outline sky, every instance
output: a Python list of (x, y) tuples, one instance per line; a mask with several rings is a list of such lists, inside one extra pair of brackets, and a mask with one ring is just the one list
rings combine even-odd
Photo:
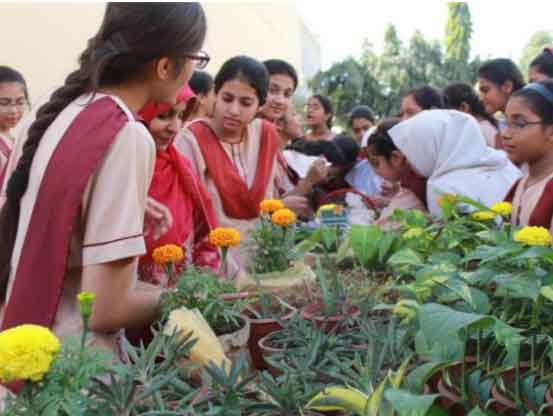
[[(388, 23), (394, 24), (401, 39), (406, 43), (418, 28), (427, 39), (443, 39), (447, 17), (447, 1), (431, 0), (409, 0), (405, 1), (391, 0), (297, 0), (296, 4), (300, 15), (308, 27), (317, 37), (321, 46), (323, 63), (323, 69), (327, 69), (332, 63), (351, 55), (356, 56), (360, 54), (362, 41), (366, 37), (374, 46), (380, 52), (385, 28)], [(517, 61), (524, 46), (533, 33), (539, 30), (553, 30), (553, 1), (513, 0), (506, 1), (488, 0), (475, 0), (469, 2), (473, 25), (473, 33), (471, 43), (471, 52), (473, 56), (479, 54), (483, 60), (489, 57), (508, 57)]]

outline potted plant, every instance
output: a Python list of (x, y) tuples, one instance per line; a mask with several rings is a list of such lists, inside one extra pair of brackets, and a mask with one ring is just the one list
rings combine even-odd
[(284, 206), (281, 200), (265, 200), (260, 203), (260, 217), (255, 229), (252, 233), (253, 247), (250, 258), (249, 271), (257, 281), (257, 285), (269, 290), (285, 290), (302, 284), (306, 281), (314, 280), (312, 269), (300, 260), (301, 254), (294, 249), (296, 229), (296, 216), (294, 212)]
[[(314, 302), (301, 309), (301, 317), (310, 321), (317, 327), (322, 330), (327, 332), (339, 330), (350, 319), (359, 316), (361, 310), (356, 306), (351, 304), (347, 298), (345, 289), (338, 274), (335, 262), (330, 262), (330, 280), (327, 275), (328, 271), (322, 268), (320, 259), (317, 259), (316, 272), (320, 286), (321, 296), (320, 300)], [(330, 259), (326, 257), (327, 262)]]
[(241, 312), (247, 304), (247, 300), (240, 300), (226, 301), (221, 299), (223, 295), (234, 291), (234, 286), (232, 282), (220, 278), (208, 269), (199, 269), (190, 266), (183, 273), (176, 283), (174, 290), (164, 293), (161, 298), (162, 312), (162, 320), (166, 319), (170, 312), (183, 306), (189, 309), (198, 309), (221, 342), (226, 353), (245, 347), (249, 336), (249, 320)]

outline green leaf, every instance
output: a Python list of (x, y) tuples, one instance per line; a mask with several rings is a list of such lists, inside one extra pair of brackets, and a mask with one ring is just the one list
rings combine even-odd
[(453, 335), (457, 335), (461, 329), (484, 329), (491, 326), (495, 323), (495, 318), (490, 316), (470, 313), (460, 312), (439, 304), (431, 303), (423, 305), (419, 308), (418, 315), (421, 330), (430, 344), (444, 342)]
[[(427, 395), (416, 395), (404, 390), (396, 389), (389, 389), (384, 393), (385, 397), (391, 404), (394, 409), (398, 412), (399, 416), (423, 416), (427, 415), (435, 400), (438, 396), (437, 394)], [(443, 411), (442, 415), (447, 415), (447, 413)], [(437, 415), (440, 413), (432, 413)]]
[(550, 286), (544, 286), (540, 288), (540, 294), (545, 298), (548, 300), (553, 302), (553, 285), (548, 285)]
[(540, 293), (539, 281), (526, 275), (502, 275), (492, 280), (497, 283), (496, 295), (498, 296), (507, 295), (514, 298), (526, 298), (535, 301)]
[(452, 364), (448, 361), (444, 361), (442, 362), (431, 362), (425, 363), (417, 367), (409, 373), (406, 379), (406, 384), (409, 390), (419, 393), (423, 392), (423, 387), (428, 381), (432, 376), (432, 375), (446, 367)]
[(414, 266), (416, 267), (424, 265), (424, 262), (421, 256), (412, 249), (404, 249), (393, 254), (388, 260), (388, 264), (395, 266)]
[(384, 263), (393, 245), (396, 240), (396, 235), (392, 232), (386, 232), (380, 240), (379, 245), (379, 251), (378, 258), (380, 263)]
[(378, 252), (379, 242), (383, 234), (379, 227), (374, 225), (357, 225), (355, 224), (351, 226), (350, 235), (351, 247), (356, 257), (364, 267), (369, 267), (373, 264)]

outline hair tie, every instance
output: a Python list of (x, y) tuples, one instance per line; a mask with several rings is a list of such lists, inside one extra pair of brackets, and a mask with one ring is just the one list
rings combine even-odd
[(543, 52), (547, 52), (551, 54), (552, 56), (553, 54), (553, 47), (545, 47), (543, 51)]
[(531, 83), (522, 88), (525, 90), (531, 90), (536, 92), (542, 96), (544, 98), (552, 105), (553, 105), (553, 92), (552, 92), (546, 87), (543, 84), (539, 83)]

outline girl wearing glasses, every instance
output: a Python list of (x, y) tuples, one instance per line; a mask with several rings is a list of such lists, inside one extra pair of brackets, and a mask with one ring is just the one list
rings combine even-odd
[[(279, 150), (279, 138), (273, 123), (256, 118), (257, 113), (266, 100), (269, 82), (269, 75), (264, 65), (256, 60), (246, 56), (237, 56), (225, 62), (214, 79), (216, 100), (213, 118), (194, 121), (182, 130), (175, 139), (175, 145), (188, 159), (211, 196), (219, 226), (238, 228), (245, 239), (248, 231), (252, 229), (259, 214), (258, 210), (259, 204), (263, 199), (278, 198), (275, 176), (277, 169), (277, 154)], [(238, 251), (232, 249), (233, 256), (240, 264), (244, 264)], [(231, 275), (234, 279), (238, 270), (233, 264)]]
[(28, 97), (26, 83), (22, 75), (17, 71), (11, 68), (4, 66), (0, 66), (0, 187), (3, 182), (3, 176), (13, 145), (13, 139), (10, 133), (13, 128), (17, 125), (21, 118), (27, 105)]
[(514, 226), (526, 225), (541, 226), (553, 230), (553, 81), (549, 80), (530, 84), (513, 94), (506, 107), (507, 126), (503, 132), (505, 150), (513, 161), (527, 164), (528, 172), (510, 191), (506, 199), (513, 202), (512, 222)]
[(202, 48), (206, 32), (205, 14), (199, 3), (151, 3), (144, 5), (129, 3), (109, 3), (99, 30), (79, 58), (79, 69), (68, 75), (64, 83), (38, 111), (35, 120), (20, 138), (26, 141), (22, 155), (7, 187), (7, 199), (0, 216), (0, 324), (3, 330), (22, 324), (36, 324), (49, 327), (60, 337), (81, 334), (82, 328), (76, 296), (79, 291), (93, 292), (97, 296), (89, 323), (91, 342), (117, 354), (119, 335), (123, 328), (148, 325), (157, 317), (159, 300), (163, 289), (137, 281), (138, 258), (146, 253), (144, 237), (144, 219), (150, 182), (154, 171), (155, 149), (151, 134), (134, 114), (151, 101), (172, 105), (194, 70), (193, 56)]

